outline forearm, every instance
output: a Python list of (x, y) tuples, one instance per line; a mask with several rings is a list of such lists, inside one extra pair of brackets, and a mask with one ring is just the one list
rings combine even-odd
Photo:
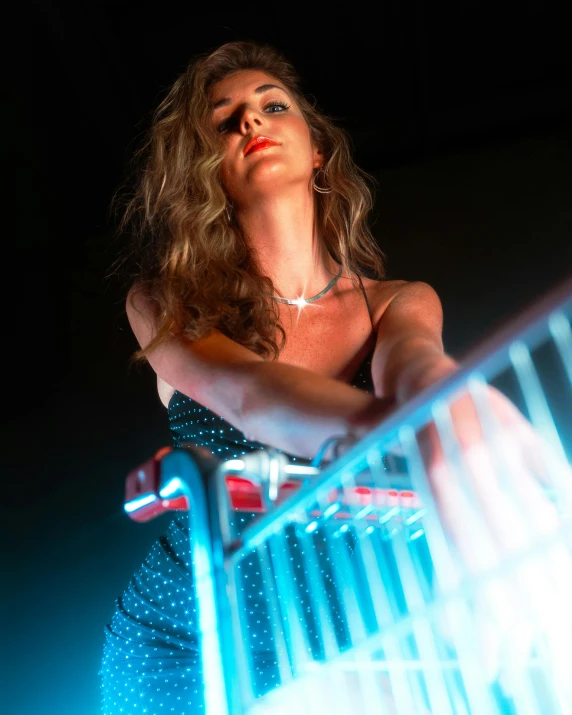
[(406, 337), (393, 345), (385, 357), (383, 367), (383, 374), (377, 383), (380, 387), (378, 394), (385, 396), (393, 395), (397, 404), (402, 404), (425, 388), (455, 371), (459, 367), (454, 359), (444, 353), (442, 345), (436, 343), (434, 339), (416, 336)]
[(332, 436), (345, 435), (356, 426), (381, 419), (389, 407), (388, 402), (334, 379), (328, 378), (305, 369), (277, 362), (259, 362), (247, 366), (248, 380), (241, 412), (241, 427), (247, 438), (256, 440), (302, 457), (313, 457), (325, 441)]

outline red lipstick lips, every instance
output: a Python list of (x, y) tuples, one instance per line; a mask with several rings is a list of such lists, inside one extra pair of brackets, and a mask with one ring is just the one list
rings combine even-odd
[(267, 137), (263, 136), (255, 137), (248, 142), (244, 150), (244, 156), (245, 156), (255, 151), (261, 150), (273, 146), (277, 146), (279, 143)]

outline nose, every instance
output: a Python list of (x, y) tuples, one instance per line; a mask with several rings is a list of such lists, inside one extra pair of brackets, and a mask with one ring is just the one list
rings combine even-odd
[(242, 110), (240, 118), (240, 129), (242, 134), (246, 134), (250, 131), (252, 131), (262, 126), (263, 122), (262, 115), (257, 110), (250, 106), (245, 105)]

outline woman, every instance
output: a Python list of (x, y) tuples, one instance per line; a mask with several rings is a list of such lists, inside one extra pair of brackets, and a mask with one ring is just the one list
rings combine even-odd
[[(147, 360), (157, 375), (159, 396), (168, 411), (175, 444), (191, 441), (225, 459), (268, 445), (286, 451), (293, 458), (311, 458), (329, 437), (370, 430), (392, 408), (457, 368), (455, 362), (443, 352), (441, 305), (435, 292), (427, 284), (383, 280), (383, 260), (365, 224), (372, 200), (362, 175), (351, 159), (345, 135), (314, 108), (300, 92), (293, 68), (274, 50), (248, 43), (230, 43), (193, 63), (177, 81), (156, 113), (137, 194), (127, 209), (127, 220), (138, 219), (135, 280), (127, 299), (127, 315), (141, 349), (136, 357)], [(172, 523), (126, 591), (108, 630), (103, 669), (104, 712), (195, 713), (202, 707), (195, 641), (185, 518)], [(260, 673), (272, 659), (271, 645), (260, 642)]]

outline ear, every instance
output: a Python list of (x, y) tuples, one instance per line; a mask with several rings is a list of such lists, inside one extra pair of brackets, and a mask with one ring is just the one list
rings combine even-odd
[(313, 168), (318, 169), (323, 166), (325, 162), (325, 158), (323, 152), (317, 146), (313, 146)]

